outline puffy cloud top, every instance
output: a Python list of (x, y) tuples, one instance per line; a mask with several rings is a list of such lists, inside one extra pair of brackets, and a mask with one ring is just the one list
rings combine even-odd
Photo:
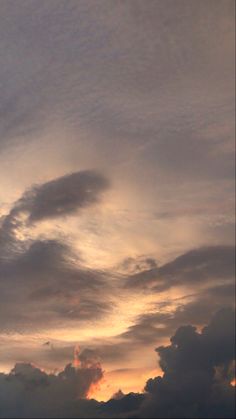
[(103, 376), (102, 370), (97, 358), (92, 350), (85, 350), (76, 357), (81, 363), (79, 368), (75, 368), (70, 364), (59, 374), (48, 374), (29, 364), (16, 364), (13, 370), (8, 374), (0, 374), (0, 417), (43, 417), (100, 418), (104, 417), (111, 418), (208, 418), (234, 418), (234, 390), (230, 383), (232, 379), (233, 367), (233, 362), (235, 358), (234, 347), (234, 330), (235, 314), (233, 310), (229, 308), (218, 311), (207, 326), (199, 333), (192, 325), (181, 326), (171, 339), (171, 345), (157, 348), (160, 359), (160, 365), (164, 373), (163, 377), (157, 377), (147, 381), (144, 393), (123, 395), (122, 390), (109, 401), (100, 403), (93, 400), (83, 401), (87, 396), (91, 387), (99, 383)]
[(223, 309), (217, 313), (207, 327), (199, 334), (195, 328), (189, 325), (180, 327), (171, 339), (171, 346), (156, 348), (160, 358), (160, 365), (164, 373), (163, 377), (158, 377), (148, 380), (145, 390), (152, 396), (143, 408), (142, 414), (147, 413), (149, 417), (158, 418), (169, 417), (178, 418), (182, 417), (205, 418), (229, 418), (234, 417), (234, 392), (230, 382), (232, 378), (232, 364), (235, 357), (235, 312), (230, 309)]
[(75, 368), (69, 363), (64, 370), (57, 375), (53, 374), (48, 374), (29, 364), (16, 364), (13, 370), (8, 374), (0, 374), (0, 404), (1, 408), (0, 413), (0, 417), (62, 417), (66, 417), (66, 409), (75, 403), (76, 400), (86, 398), (92, 385), (96, 385), (102, 379), (103, 375), (101, 367), (97, 364), (79, 368)]

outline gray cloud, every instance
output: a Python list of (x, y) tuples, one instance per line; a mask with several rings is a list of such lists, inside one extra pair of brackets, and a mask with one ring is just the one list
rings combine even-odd
[(76, 369), (69, 364), (59, 375), (47, 374), (28, 364), (17, 364), (9, 374), (0, 374), (0, 393), (1, 417), (74, 417), (97, 418), (104, 417), (111, 418), (118, 417), (127, 418), (131, 417), (140, 418), (179, 418), (183, 417), (202, 418), (208, 417), (225, 418), (234, 418), (234, 390), (230, 383), (233, 377), (233, 361), (235, 357), (234, 347), (235, 337), (235, 313), (230, 309), (224, 309), (215, 314), (208, 325), (199, 332), (191, 325), (179, 327), (171, 339), (171, 345), (157, 348), (160, 359), (160, 365), (164, 373), (163, 377), (156, 377), (147, 381), (144, 393), (140, 394), (131, 393), (125, 396), (120, 390), (119, 395), (106, 402), (99, 403), (94, 400), (80, 400), (87, 395), (91, 385), (99, 382), (103, 375), (101, 367), (92, 350), (85, 350), (79, 357), (82, 365)]
[(1, 142), (5, 148), (11, 139), (23, 136), (35, 134), (53, 121), (62, 121), (70, 126), (76, 133), (79, 127), (94, 134), (87, 140), (98, 150), (105, 160), (117, 161), (129, 158), (131, 166), (134, 157), (142, 177), (148, 166), (158, 167), (151, 175), (158, 179), (161, 170), (162, 176), (182, 178), (185, 172), (190, 178), (224, 178), (233, 177), (232, 152), (220, 152), (221, 144), (228, 141), (230, 135), (224, 133), (224, 139), (215, 132), (213, 141), (204, 130), (210, 125), (222, 125), (226, 119), (233, 120), (234, 108), (232, 90), (234, 76), (233, 49), (234, 38), (233, 1), (215, 2), (214, 7), (211, 1), (189, 2), (184, 0), (179, 3), (150, 1), (148, 6), (140, 1), (117, 2), (113, 8), (108, 1), (102, 1), (97, 7), (90, 1), (83, 3), (59, 1), (41, 2), (35, 6), (34, 1), (21, 2), (21, 8), (16, 1), (2, 3), (0, 53), (2, 89), (2, 123)]
[[(0, 326), (1, 330), (23, 330), (46, 325), (50, 327), (59, 323), (85, 320), (102, 316), (109, 310), (110, 304), (107, 291), (109, 287), (105, 276), (102, 272), (90, 270), (83, 266), (78, 257), (69, 246), (57, 240), (19, 240), (17, 236), (22, 227), (29, 227), (31, 222), (35, 222), (50, 218), (54, 218), (71, 214), (77, 210), (98, 202), (100, 194), (108, 186), (108, 182), (104, 177), (93, 171), (82, 171), (61, 177), (40, 185), (35, 186), (28, 190), (13, 206), (9, 213), (2, 220), (0, 227), (0, 263), (1, 317)], [(22, 214), (27, 215), (27, 221), (22, 221)]]
[(94, 204), (98, 202), (103, 191), (108, 188), (109, 182), (103, 175), (91, 170), (87, 170), (65, 175), (61, 177), (39, 185), (33, 186), (27, 191), (13, 204), (12, 208), (8, 214), (2, 218), (0, 225), (0, 259), (9, 255), (13, 252), (22, 248), (22, 242), (17, 239), (17, 231), (26, 223), (21, 220), (21, 215), (24, 214), (27, 216), (27, 224), (47, 219), (61, 217), (75, 213), (78, 210)]
[(157, 351), (160, 357), (160, 365), (164, 373), (163, 377), (157, 377), (148, 381), (146, 385), (146, 391), (151, 395), (139, 417), (145, 417), (145, 412), (150, 418), (167, 417), (201, 417), (232, 418), (234, 414), (234, 389), (229, 385), (232, 379), (231, 366), (235, 356), (234, 346), (235, 342), (235, 314), (232, 310), (226, 309), (218, 312), (213, 318), (207, 327), (203, 328), (202, 333), (197, 333), (195, 328), (191, 326), (180, 327), (171, 339), (171, 345), (166, 347), (159, 347)]
[(206, 323), (209, 318), (217, 311), (224, 307), (235, 307), (235, 284), (233, 279), (231, 282), (223, 284), (216, 284), (206, 288), (202, 291), (196, 291), (196, 293), (171, 301), (178, 306), (173, 310), (167, 310), (170, 303), (170, 300), (163, 301), (150, 313), (143, 314), (137, 317), (133, 325), (129, 327), (127, 331), (122, 334), (122, 337), (133, 345), (135, 341), (140, 345), (154, 344), (154, 343), (167, 338), (171, 334), (182, 324), (186, 324), (190, 323), (196, 326), (200, 326)]
[(1, 330), (21, 330), (42, 327), (53, 327), (63, 325), (65, 321), (81, 321), (99, 317), (107, 312), (110, 308), (109, 289), (105, 274), (98, 271), (86, 269), (71, 251), (69, 247), (55, 240), (39, 241), (31, 243), (27, 250), (6, 261), (2, 261), (0, 266), (1, 312)]
[(29, 222), (39, 221), (43, 219), (52, 218), (70, 214), (81, 208), (88, 206), (97, 202), (101, 193), (108, 187), (108, 181), (101, 175), (93, 171), (83, 171), (67, 175), (32, 188), (19, 200), (18, 204), (16, 204), (19, 211), (27, 211), (29, 214)]
[[(233, 242), (233, 215), (232, 196), (234, 192), (234, 2), (205, 0), (155, 1), (129, 0), (112, 3), (108, 0), (79, 2), (74, 0), (64, 1), (2, 0), (0, 22), (0, 161), (2, 189), (0, 200), (9, 204), (25, 186), (38, 181), (43, 173), (72, 173), (29, 188), (12, 207), (10, 213), (0, 219), (0, 330), (7, 331), (40, 330), (44, 327), (58, 327), (103, 316), (112, 309), (110, 297), (118, 298), (111, 285), (111, 276), (97, 270), (88, 270), (70, 248), (57, 240), (19, 241), (17, 237), (20, 231), (39, 221), (67, 216), (97, 202), (109, 183), (101, 174), (91, 171), (77, 172), (78, 169), (95, 166), (106, 170), (119, 186), (114, 191), (115, 203), (127, 207), (128, 224), (116, 214), (107, 217), (105, 229), (115, 231), (112, 241), (117, 240), (117, 227), (125, 230), (129, 242), (131, 223), (135, 223), (134, 250), (138, 231), (145, 242), (152, 242), (148, 232), (157, 231), (152, 252), (180, 253), (189, 246), (171, 226), (187, 218), (186, 233), (194, 236), (194, 246), (211, 243), (223, 245), (192, 250), (162, 266), (157, 266), (152, 258), (140, 258), (136, 262), (127, 259), (123, 267), (130, 272), (124, 293), (160, 293), (175, 287), (192, 285), (196, 294), (189, 303), (181, 301), (172, 315), (163, 313), (165, 302), (150, 313), (141, 315), (128, 330), (112, 342), (93, 344), (98, 354), (110, 360), (121, 359), (140, 345), (151, 344), (174, 333), (175, 328), (187, 322), (197, 325), (204, 323), (214, 310), (233, 302), (234, 247), (223, 246)], [(146, 219), (144, 228), (139, 221), (144, 205)], [(67, 349), (62, 348), (58, 358), (66, 358)], [(125, 414), (121, 405), (116, 407), (118, 414)], [(197, 289), (199, 285), (205, 287), (204, 293)], [(113, 255), (116, 250), (106, 243)], [(28, 220), (22, 222), (22, 213)]]
[(149, 269), (130, 276), (127, 280), (125, 286), (128, 288), (149, 288), (153, 291), (163, 291), (177, 285), (196, 285), (203, 283), (211, 282), (213, 280), (215, 284), (218, 282), (233, 280), (235, 271), (235, 250), (234, 246), (212, 246), (192, 250), (178, 257), (174, 260), (158, 268)]
[[(92, 385), (97, 385), (104, 375), (100, 366), (91, 364), (86, 366), (82, 364), (80, 368), (75, 368), (69, 363), (64, 370), (57, 375), (51, 374), (47, 374), (39, 369), (29, 364), (16, 364), (12, 371), (8, 374), (0, 373), (0, 407), (1, 405), (0, 417), (66, 417), (67, 411), (70, 418), (75, 416), (71, 414), (71, 410), (77, 411), (77, 417), (84, 417), (83, 412), (86, 401), (77, 402), (78, 399), (86, 398)], [(92, 408), (88, 406), (87, 411), (93, 411), (93, 401)]]

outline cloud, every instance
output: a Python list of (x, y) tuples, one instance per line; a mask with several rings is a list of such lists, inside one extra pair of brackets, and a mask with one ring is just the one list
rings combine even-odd
[(191, 250), (180, 256), (174, 260), (158, 268), (150, 269), (129, 276), (125, 285), (128, 288), (150, 289), (159, 292), (167, 290), (175, 286), (183, 285), (190, 286), (194, 285), (197, 286), (214, 281), (215, 283), (233, 279), (235, 270), (235, 250), (234, 246), (211, 246)]
[[(147, 380), (144, 394), (130, 395), (130, 399), (126, 396), (107, 403), (103, 408), (106, 413), (107, 406), (113, 406), (114, 411), (110, 410), (110, 417), (117, 415), (124, 418), (204, 418), (234, 418), (235, 409), (234, 388), (229, 384), (234, 377), (235, 343), (235, 311), (229, 308), (218, 310), (212, 318), (208, 325), (202, 328), (202, 332), (197, 332), (196, 328), (188, 324), (178, 328), (172, 337), (170, 345), (160, 347), (156, 349), (159, 356), (159, 363), (164, 375)], [(158, 333), (156, 329), (156, 335), (158, 340)]]
[(29, 247), (8, 260), (2, 260), (0, 266), (0, 288), (1, 314), (0, 329), (5, 330), (18, 330), (32, 329), (40, 327), (61, 327), (66, 321), (72, 323), (101, 317), (111, 308), (108, 293), (110, 287), (107, 282), (107, 277), (103, 272), (85, 268), (80, 260), (73, 252), (70, 247), (56, 240), (38, 240), (30, 243)]
[[(69, 363), (64, 370), (57, 374), (48, 374), (35, 367), (30, 364), (16, 364), (9, 374), (0, 373), (0, 417), (66, 417), (67, 411), (71, 418), (71, 411), (77, 404), (79, 399), (86, 399), (92, 386), (97, 385), (103, 377), (103, 372), (101, 368), (98, 364), (94, 365), (92, 363), (89, 365), (81, 365), (81, 367), (75, 368)], [(80, 412), (83, 401), (77, 413), (79, 417), (83, 417), (83, 413)]]
[(171, 344), (156, 349), (164, 376), (147, 380), (144, 393), (124, 395), (121, 391), (107, 402), (97, 402), (93, 400), (80, 400), (87, 397), (92, 386), (98, 384), (104, 375), (94, 352), (90, 350), (85, 350), (76, 357), (81, 361), (80, 367), (75, 368), (70, 364), (59, 374), (48, 374), (29, 364), (16, 364), (13, 370), (8, 374), (0, 374), (0, 417), (59, 417), (112, 418), (116, 417), (129, 418), (188, 418), (234, 418), (234, 390), (230, 383), (233, 377), (233, 361), (235, 357), (234, 347), (235, 337), (235, 312), (231, 309), (222, 309), (214, 315), (208, 325), (198, 332), (195, 327), (188, 325), (179, 327), (171, 339)]
[(100, 195), (108, 186), (108, 180), (96, 172), (87, 170), (69, 174), (32, 188), (19, 200), (18, 204), (16, 204), (19, 211), (27, 211), (29, 214), (29, 222), (33, 222), (43, 220), (43, 219), (54, 218), (65, 215), (71, 214), (77, 210), (86, 207), (95, 203), (99, 200)]
[[(127, 251), (131, 256), (140, 252), (165, 258), (203, 244), (233, 243), (232, 215), (234, 126), (234, 59), (234, 1), (223, 2), (182, 0), (178, 2), (132, 1), (111, 3), (105, 0), (96, 5), (92, 2), (41, 1), (23, 0), (20, 4), (3, 0), (1, 7), (0, 56), (1, 101), (0, 106), (0, 174), (1, 182), (0, 205), (9, 205), (27, 187), (33, 184), (13, 206), (10, 213), (0, 220), (0, 331), (43, 331), (46, 326), (59, 335), (61, 325), (77, 325), (77, 334), (82, 322), (99, 319), (113, 310), (112, 300), (122, 304), (122, 311), (113, 322), (128, 328), (130, 307), (135, 313), (141, 294), (139, 312), (146, 297), (160, 299), (162, 291), (173, 293), (175, 287), (194, 287), (191, 303), (179, 302), (177, 310), (167, 313), (158, 306), (134, 319), (135, 324), (117, 339), (121, 340), (115, 349), (114, 339), (98, 348), (110, 359), (117, 359), (132, 350), (167, 338), (181, 322), (204, 323), (213, 310), (232, 301), (233, 248), (220, 247), (197, 249), (158, 268), (152, 257), (135, 261), (127, 260), (124, 267), (129, 273), (126, 289), (112, 288), (113, 275), (87, 268), (77, 254), (58, 238), (28, 237), (53, 221), (60, 222), (71, 214), (84, 213), (87, 206), (98, 202), (109, 185), (102, 175), (96, 172), (76, 172), (82, 168), (97, 167), (111, 174), (115, 188), (102, 212), (94, 210), (94, 220), (89, 216), (63, 224), (61, 232), (66, 237), (72, 229), (75, 239), (91, 266), (102, 264), (109, 266)], [(47, 179), (45, 184), (35, 184), (43, 178)], [(131, 295), (136, 304), (132, 308)], [(112, 322), (106, 332), (114, 327)], [(45, 224), (34, 225), (45, 220)]]
[[(141, 314), (135, 319), (133, 324), (120, 336), (130, 342), (136, 342), (143, 345), (157, 342), (157, 339), (166, 339), (181, 324), (189, 322), (197, 326), (203, 325), (213, 313), (223, 307), (236, 305), (234, 299), (235, 291), (235, 250), (234, 246), (211, 246), (191, 250), (171, 261), (159, 267), (149, 267), (136, 273), (129, 275), (124, 282), (125, 289), (129, 292), (140, 292), (158, 297), (157, 303), (153, 305), (149, 312)], [(173, 294), (169, 297), (165, 292), (173, 289)], [(174, 299), (173, 295), (180, 290), (180, 296)], [(160, 293), (163, 293), (162, 302), (159, 297)]]
[[(232, 153), (219, 153), (223, 141), (218, 134), (214, 142), (204, 131), (209, 124), (222, 127), (226, 118), (233, 120), (233, 99), (232, 90), (234, 75), (234, 65), (232, 55), (234, 39), (233, 1), (228, 1), (212, 6), (211, 0), (196, 4), (183, 1), (178, 4), (153, 2), (147, 6), (138, 1), (137, 5), (119, 3), (113, 8), (108, 1), (102, 1), (100, 7), (94, 7), (92, 3), (72, 4), (63, 1), (59, 4), (53, 0), (49, 5), (43, 1), (35, 6), (34, 2), (22, 2), (21, 7), (5, 3), (2, 12), (0, 63), (0, 76), (3, 84), (1, 110), (1, 143), (6, 150), (10, 138), (25, 141), (26, 133), (32, 142), (37, 134), (55, 122), (70, 126), (78, 137), (78, 131), (86, 131), (90, 152), (93, 145), (95, 152), (106, 155), (104, 160), (135, 159), (142, 177), (142, 167), (147, 173), (147, 166), (158, 167), (154, 175), (158, 180), (160, 167), (163, 175), (182, 178), (186, 171), (191, 178), (232, 177)], [(196, 157), (194, 163), (192, 157), (193, 152)], [(226, 132), (224, 140), (229, 141)]]
[(153, 344), (159, 340), (167, 339), (169, 335), (173, 333), (180, 324), (185, 324), (190, 323), (198, 327), (206, 323), (211, 316), (222, 307), (233, 307), (235, 304), (234, 294), (235, 296), (235, 286), (233, 282), (228, 284), (210, 287), (203, 290), (192, 295), (186, 296), (173, 301), (172, 304), (176, 305), (175, 308), (170, 309), (171, 305), (169, 300), (164, 301), (155, 308), (149, 313), (142, 314), (136, 318), (133, 325), (130, 326), (127, 331), (122, 334), (122, 338), (133, 344), (136, 342), (141, 345)]
[(82, 263), (76, 252), (67, 244), (57, 239), (28, 239), (18, 239), (22, 229), (29, 230), (31, 223), (72, 214), (76, 211), (98, 202), (100, 195), (108, 186), (108, 181), (101, 175), (93, 171), (79, 171), (33, 187), (24, 193), (20, 199), (16, 201), (9, 213), (1, 220), (0, 231), (0, 263), (1, 317), (0, 326), (1, 330), (23, 330), (29, 327), (38, 327), (47, 324), (49, 327), (63, 321), (75, 322), (93, 318), (98, 318), (107, 312), (110, 307), (110, 303), (107, 297), (108, 284), (106, 282), (106, 277), (103, 272), (86, 268)]
[(203, 417), (230, 418), (234, 416), (234, 390), (230, 384), (232, 377), (230, 368), (235, 357), (235, 312), (229, 308), (218, 312), (207, 326), (199, 334), (193, 326), (183, 326), (179, 328), (171, 339), (171, 346), (156, 348), (160, 358), (160, 365), (164, 373), (163, 377), (158, 377), (148, 380), (145, 389), (151, 397), (143, 407), (141, 417), (145, 417), (145, 411), (148, 416), (153, 418), (162, 417)]
[(89, 206), (98, 202), (103, 191), (107, 189), (109, 184), (108, 180), (100, 174), (91, 170), (86, 170), (68, 174), (63, 176), (42, 184), (33, 186), (28, 190), (13, 204), (12, 208), (8, 214), (0, 219), (0, 258), (22, 247), (22, 242), (17, 239), (17, 233), (25, 225), (29, 226), (31, 223), (41, 221), (47, 219), (54, 219), (75, 213), (78, 210)]
[(40, 221), (44, 219), (56, 218), (65, 215), (72, 214), (79, 209), (83, 208), (98, 202), (99, 196), (109, 185), (108, 180), (100, 174), (91, 170), (86, 170), (68, 174), (40, 185), (33, 186), (27, 191), (23, 195), (14, 205), (12, 209), (3, 221), (2, 229), (11, 233), (16, 219), (22, 213), (26, 213), (29, 222), (33, 222)]

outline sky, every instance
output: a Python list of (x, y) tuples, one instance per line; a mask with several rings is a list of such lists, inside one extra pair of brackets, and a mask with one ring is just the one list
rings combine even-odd
[(1, 0), (0, 7), (0, 344), (0, 417), (131, 417), (196, 417), (232, 417), (233, 347), (234, 275), (235, 271), (235, 175), (234, 2), (230, 0), (66, 0)]

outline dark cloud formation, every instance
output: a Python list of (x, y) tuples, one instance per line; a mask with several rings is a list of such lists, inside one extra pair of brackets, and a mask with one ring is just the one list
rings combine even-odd
[(55, 240), (41, 241), (39, 240), (31, 243), (27, 250), (8, 260), (3, 260), (0, 265), (0, 288), (1, 314), (0, 329), (5, 330), (22, 330), (30, 328), (62, 326), (65, 321), (81, 321), (97, 318), (108, 311), (110, 304), (107, 295), (109, 287), (104, 273), (86, 268), (67, 245)]
[(186, 286), (198, 285), (209, 282), (220, 282), (233, 279), (235, 271), (235, 246), (212, 246), (210, 247), (205, 247), (192, 250), (176, 258), (175, 260), (158, 267), (142, 271), (128, 277), (125, 285), (127, 288), (146, 289), (150, 288), (154, 291), (161, 292), (178, 285), (188, 285)]
[(0, 374), (0, 417), (4, 418), (21, 417), (19, 418), (42, 417), (67, 417), (67, 412), (70, 417), (76, 417), (70, 413), (72, 409), (78, 409), (78, 417), (83, 417), (84, 406), (86, 406), (85, 413), (87, 418), (88, 412), (93, 411), (93, 402), (87, 403), (81, 400), (78, 407), (78, 399), (85, 399), (93, 385), (97, 385), (103, 377), (103, 373), (101, 367), (97, 364), (89, 363), (83, 364), (82, 362), (80, 368), (75, 368), (69, 363), (64, 370), (57, 375), (52, 374), (48, 374), (35, 367), (30, 364), (16, 364), (12, 371), (8, 374)]
[(81, 363), (80, 368), (73, 368), (70, 363), (59, 375), (47, 374), (29, 364), (17, 364), (10, 374), (0, 374), (0, 417), (40, 417), (103, 418), (190, 418), (234, 418), (234, 390), (230, 383), (234, 375), (233, 362), (235, 358), (234, 344), (235, 340), (235, 312), (231, 309), (222, 309), (214, 315), (210, 323), (198, 333), (195, 327), (188, 325), (179, 327), (172, 338), (170, 345), (157, 348), (163, 375), (147, 381), (144, 393), (140, 394), (131, 393), (125, 396), (121, 391), (107, 402), (97, 402), (93, 400), (80, 400), (87, 396), (92, 385), (97, 383), (104, 377), (99, 363), (91, 350), (85, 350), (78, 357)]
[(32, 222), (38, 221), (49, 218), (54, 218), (72, 213), (81, 208), (91, 205), (98, 201), (101, 193), (108, 187), (108, 180), (99, 174), (93, 171), (80, 171), (80, 172), (69, 174), (32, 188), (21, 198), (17, 205), (19, 211), (25, 211), (29, 213), (29, 221)]
[(143, 314), (137, 317), (135, 323), (127, 329), (121, 336), (130, 342), (135, 341), (143, 345), (157, 342), (157, 338), (162, 339), (167, 337), (174, 332), (179, 325), (184, 323), (189, 322), (197, 326), (204, 324), (212, 314), (224, 306), (235, 306), (235, 250), (234, 246), (213, 246), (194, 249), (159, 267), (150, 268), (131, 275), (125, 281), (125, 288), (131, 291), (151, 293), (158, 294), (174, 287), (182, 287), (185, 291), (185, 296), (176, 299), (171, 302), (177, 306), (174, 310), (168, 310), (171, 301), (166, 297), (149, 313)]
[(37, 222), (46, 219), (54, 219), (75, 213), (78, 210), (98, 202), (101, 194), (104, 190), (108, 188), (109, 182), (103, 175), (91, 170), (85, 170), (63, 176), (42, 184), (34, 186), (27, 191), (17, 200), (8, 214), (0, 219), (0, 258), (5, 257), (23, 245), (18, 239), (16, 235), (18, 230), (25, 224), (22, 220), (22, 215), (26, 216), (26, 221), (27, 225), (33, 222)]
[[(0, 329), (6, 331), (37, 327), (50, 324), (54, 326), (63, 320), (82, 320), (100, 317), (109, 309), (109, 300), (106, 296), (108, 287), (105, 276), (102, 272), (88, 269), (82, 264), (78, 256), (67, 244), (55, 239), (47, 240), (19, 240), (18, 235), (22, 228), (27, 228), (31, 222), (36, 222), (45, 219), (68, 215), (80, 209), (97, 202), (101, 193), (108, 185), (108, 181), (101, 175), (93, 171), (83, 171), (64, 176), (31, 188), (16, 202), (8, 214), (4, 217), (0, 226), (0, 290), (1, 312)], [(22, 220), (23, 214), (27, 220)]]
[(130, 257), (123, 260), (119, 267), (121, 271), (129, 272), (131, 274), (135, 274), (157, 268), (157, 262), (154, 258), (141, 256), (141, 257), (134, 258)]
[(233, 282), (228, 284), (207, 288), (202, 291), (186, 297), (190, 299), (189, 301), (182, 298), (177, 302), (177, 308), (170, 311), (164, 309), (169, 306), (169, 301), (164, 301), (159, 305), (151, 313), (143, 314), (137, 317), (135, 323), (126, 330), (121, 336), (130, 342), (136, 342), (143, 345), (150, 344), (154, 344), (158, 340), (166, 338), (175, 331), (180, 324), (190, 323), (196, 326), (200, 326), (206, 323), (209, 318), (218, 310), (223, 306), (235, 306), (235, 285)]
[[(227, 246), (207, 247), (193, 250), (160, 267), (152, 258), (126, 259), (123, 268), (129, 275), (125, 287), (112, 281), (116, 274), (89, 269), (65, 242), (53, 237), (40, 236), (31, 240), (30, 235), (38, 222), (58, 220), (80, 211), (97, 202), (109, 185), (103, 176), (93, 171), (76, 172), (80, 168), (98, 167), (110, 174), (117, 186), (105, 211), (97, 220), (89, 220), (85, 226), (89, 235), (96, 228), (97, 236), (111, 258), (126, 248), (133, 254), (151, 247), (152, 256), (160, 249), (160, 258), (202, 243), (233, 244), (232, 211), (232, 196), (234, 189), (234, 4), (233, 0), (132, 1), (102, 1), (28, 0), (2, 0), (0, 22), (0, 75), (1, 91), (0, 114), (0, 173), (1, 179), (0, 212), (5, 214), (5, 207), (31, 182), (38, 182), (43, 173), (55, 177), (64, 173), (71, 173), (31, 187), (13, 204), (9, 213), (0, 219), (0, 332), (6, 332), (10, 341), (9, 332), (24, 332), (29, 333), (53, 329), (60, 335), (60, 327), (75, 325), (78, 333), (81, 323), (103, 318), (113, 307), (112, 301), (138, 299), (141, 294), (161, 300), (161, 291), (171, 291), (170, 300), (177, 288), (193, 294), (189, 299), (176, 302), (177, 309), (165, 301), (139, 316), (125, 333), (102, 342), (94, 337), (88, 356), (100, 356), (115, 362), (142, 350), (146, 346), (165, 340), (182, 324), (202, 325), (221, 306), (231, 305), (233, 300), (234, 248)], [(141, 415), (140, 402), (156, 397), (150, 387), (146, 395), (128, 395), (104, 405), (80, 400), (66, 403), (67, 416), (92, 416), (94, 407), (97, 415)], [(61, 360), (71, 355), (72, 348), (61, 342), (62, 348), (42, 347), (46, 357), (54, 357)], [(79, 243), (82, 249), (86, 240), (85, 249), (91, 238), (87, 237)], [(33, 356), (30, 347), (23, 358)], [(67, 225), (62, 233), (66, 235), (70, 229)], [(14, 362), (18, 358), (15, 342)], [(179, 234), (182, 227), (187, 234)]]
[(160, 365), (164, 373), (163, 377), (157, 377), (148, 381), (145, 388), (150, 397), (140, 416), (145, 418), (145, 411), (150, 418), (181, 418), (230, 418), (234, 417), (234, 390), (230, 383), (232, 379), (232, 363), (235, 358), (235, 313), (228, 308), (217, 313), (207, 327), (199, 334), (193, 326), (184, 326), (179, 328), (171, 339), (171, 345), (166, 347), (159, 347), (157, 351), (160, 357)]
[(127, 396), (115, 398), (117, 400), (108, 402), (103, 408), (106, 412), (111, 405), (114, 410), (109, 411), (110, 417), (143, 418), (234, 418), (235, 412), (235, 390), (230, 383), (235, 375), (234, 361), (235, 357), (235, 311), (229, 308), (218, 311), (213, 317), (209, 324), (199, 332), (185, 321), (186, 326), (179, 327), (171, 339), (171, 345), (157, 348), (160, 366), (163, 372), (163, 376), (148, 380), (145, 387), (145, 392), (141, 395), (130, 394), (130, 401)]

